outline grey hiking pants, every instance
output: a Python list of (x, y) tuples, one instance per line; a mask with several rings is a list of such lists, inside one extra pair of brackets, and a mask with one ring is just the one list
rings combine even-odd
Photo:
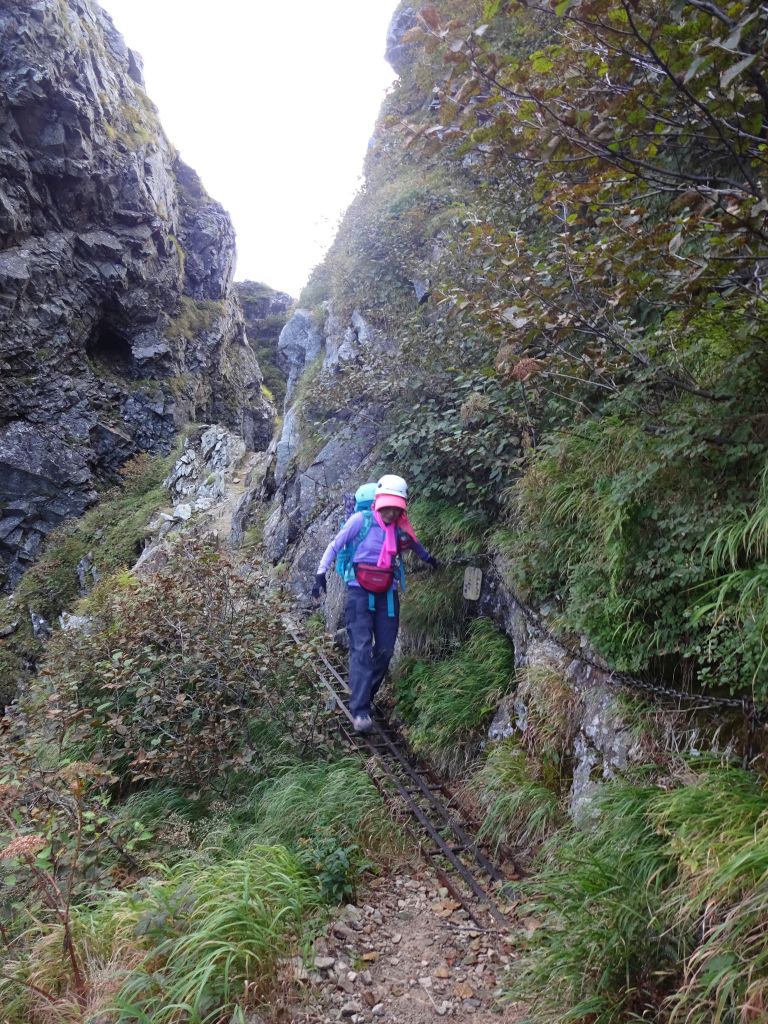
[[(346, 610), (346, 625), (349, 642), (349, 683), (350, 691), (349, 710), (354, 715), (370, 714), (371, 703), (384, 677), (393, 654), (399, 625), (399, 596), (394, 594), (394, 617), (388, 615), (387, 593), (371, 595), (360, 587), (348, 587)], [(370, 595), (374, 600), (373, 611), (369, 606)]]

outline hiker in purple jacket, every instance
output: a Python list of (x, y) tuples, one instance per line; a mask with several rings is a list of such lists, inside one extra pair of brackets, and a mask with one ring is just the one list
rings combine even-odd
[(437, 569), (437, 562), (419, 542), (407, 517), (407, 484), (401, 477), (386, 474), (377, 483), (372, 512), (357, 512), (352, 515), (326, 549), (319, 564), (312, 593), (317, 599), (326, 589), (326, 573), (347, 544), (355, 547), (348, 567), (343, 574), (347, 586), (346, 625), (349, 641), (349, 707), (355, 731), (364, 732), (371, 729), (371, 703), (382, 682), (393, 654), (399, 625), (399, 583), (402, 570), (400, 557), (405, 550), (412, 550), (424, 561)]

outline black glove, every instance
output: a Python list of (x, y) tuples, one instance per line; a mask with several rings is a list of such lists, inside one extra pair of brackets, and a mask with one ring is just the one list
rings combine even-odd
[(323, 593), (327, 593), (326, 573), (317, 573), (315, 579), (315, 583), (312, 589), (311, 594), (313, 598), (319, 599), (321, 595), (321, 589)]
[(437, 560), (433, 555), (429, 555), (426, 560), (427, 564), (431, 566), (433, 570), (438, 570), (440, 566)]

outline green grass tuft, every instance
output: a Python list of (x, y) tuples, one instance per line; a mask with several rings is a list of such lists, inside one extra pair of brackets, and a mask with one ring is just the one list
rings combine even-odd
[(128, 909), (120, 924), (124, 934), (127, 925), (152, 943), (143, 964), (132, 972), (114, 1001), (124, 1020), (150, 1020), (155, 1024), (179, 1020), (179, 1011), (190, 1024), (202, 1024), (220, 1020), (242, 1002), (246, 984), (263, 988), (274, 976), (279, 959), (293, 949), (309, 916), (320, 908), (320, 895), (293, 855), (279, 847), (252, 846), (241, 857), (202, 867), (196, 858), (177, 866), (165, 881), (151, 883), (143, 896), (114, 897)]
[(483, 766), (472, 780), (472, 785), (486, 811), (480, 832), (481, 837), (489, 840), (497, 847), (502, 843), (519, 847), (529, 848), (540, 843), (563, 822), (558, 794), (542, 777), (541, 767), (512, 740), (506, 740), (492, 747)]
[(510, 995), (531, 1003), (531, 1024), (623, 1024), (631, 1019), (673, 1024), (737, 1024), (764, 1019), (768, 996), (768, 799), (765, 785), (753, 774), (713, 761), (699, 761), (658, 785), (613, 782), (596, 801), (599, 818), (594, 828), (586, 832), (562, 831), (547, 845), (548, 863), (522, 886), (531, 900), (528, 909), (540, 922), (514, 970)]
[(404, 652), (433, 656), (446, 655), (465, 635), (471, 609), (468, 602), (464, 600), (462, 592), (463, 580), (463, 569), (449, 566), (435, 574), (419, 574), (408, 578), (406, 595), (401, 605), (402, 643)]
[(331, 834), (343, 841), (363, 842), (366, 846), (385, 845), (393, 830), (382, 808), (381, 797), (357, 758), (349, 757), (333, 762), (289, 762), (275, 765), (271, 770), (270, 776), (255, 786), (245, 800), (239, 802), (229, 826), (231, 830), (225, 840), (227, 847), (234, 850), (253, 841), (281, 843), (293, 847), (316, 835)]
[(428, 548), (440, 558), (447, 560), (459, 554), (467, 555), (478, 554), (484, 552), (484, 536), (488, 526), (487, 517), (483, 511), (458, 507), (445, 501), (433, 499), (418, 499), (409, 507), (409, 516), (419, 537)]
[(655, 787), (626, 784), (610, 787), (599, 801), (600, 819), (596, 829), (585, 832), (566, 831), (554, 846), (551, 863), (522, 886), (530, 901), (526, 909), (540, 925), (532, 934), (523, 955), (513, 968), (511, 996), (529, 1001), (531, 1024), (622, 1024), (635, 1018), (655, 1020), (641, 1015), (660, 1000), (666, 974), (673, 970), (678, 958), (676, 935), (670, 933), (663, 888), (674, 878), (674, 859), (648, 820), (647, 811), (657, 793)]
[(508, 641), (488, 619), (476, 619), (469, 625), (467, 639), (447, 660), (433, 662), (411, 661), (404, 664), (396, 679), (395, 688), (398, 709), (410, 727), (409, 734), (415, 750), (431, 757), (445, 770), (454, 773), (460, 771), (476, 753), (480, 730), (494, 710), (501, 696), (509, 690), (513, 682), (514, 666), (513, 651)]

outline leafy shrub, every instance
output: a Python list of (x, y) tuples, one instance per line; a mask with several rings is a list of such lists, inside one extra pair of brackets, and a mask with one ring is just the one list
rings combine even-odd
[(77, 922), (80, 907), (93, 902), (99, 892), (130, 881), (138, 864), (136, 858), (151, 836), (142, 823), (129, 816), (115, 817), (110, 810), (109, 790), (116, 780), (96, 765), (86, 762), (71, 762), (53, 767), (44, 765), (50, 750), (29, 751), (7, 742), (0, 759), (0, 866), (3, 870), (0, 897), (0, 925), (6, 950), (5, 969), (0, 975), (0, 1012), (5, 1020), (21, 1023), (79, 1020), (92, 987), (89, 959), (79, 940)]
[[(119, 821), (110, 816), (108, 789), (115, 779), (92, 763), (74, 761), (48, 769), (21, 747), (7, 742), (0, 758), (0, 807), (3, 815), (0, 830), (0, 859), (4, 866), (0, 913), (5, 925), (5, 941), (22, 931), (21, 921), (49, 916), (63, 928), (65, 950), (76, 973), (82, 970), (73, 947), (68, 915), (73, 903), (116, 881), (133, 861), (132, 852), (150, 836), (140, 823), (126, 817)], [(15, 913), (24, 906), (22, 915)]]
[(81, 594), (77, 566), (86, 555), (90, 557), (97, 574), (106, 575), (133, 564), (140, 553), (150, 517), (168, 500), (161, 485), (175, 456), (151, 458), (142, 454), (128, 461), (121, 470), (122, 483), (106, 492), (97, 504), (79, 519), (68, 521), (50, 534), (41, 555), (21, 579), (8, 606), (0, 612), (0, 625), (21, 620), (18, 629), (6, 640), (0, 640), (0, 678), (9, 685), (8, 702), (15, 696), (15, 689), (28, 675), (32, 664), (41, 652), (41, 644), (33, 635), (26, 610), (28, 606), (51, 623)]
[(439, 378), (408, 393), (407, 399), (394, 411), (394, 423), (385, 454), (391, 460), (408, 467), (408, 477), (420, 497), (440, 500), (470, 511), (495, 509), (500, 492), (518, 472), (522, 462), (521, 449), (524, 427), (516, 392), (511, 391), (490, 371), (482, 369), (474, 372), (454, 373), (446, 381)]
[(343, 844), (334, 835), (319, 835), (302, 843), (298, 852), (298, 859), (307, 873), (315, 879), (322, 897), (329, 902), (338, 903), (355, 898), (357, 880), (362, 871), (371, 866), (371, 862), (366, 859), (357, 844)]
[[(225, 785), (228, 772), (265, 762), (275, 748), (293, 745), (311, 732), (311, 723), (302, 717), (302, 702), (307, 700), (303, 658), (283, 626), (265, 577), (255, 571), (249, 576), (237, 571), (227, 556), (214, 549), (196, 543), (179, 547), (171, 561), (155, 575), (102, 594), (102, 605), (89, 630), (63, 633), (55, 638), (43, 673), (50, 688), (48, 717), (60, 725), (67, 745), (77, 744), (119, 776), (124, 783), (159, 779), (182, 786)], [(67, 728), (76, 710), (75, 727)]]

